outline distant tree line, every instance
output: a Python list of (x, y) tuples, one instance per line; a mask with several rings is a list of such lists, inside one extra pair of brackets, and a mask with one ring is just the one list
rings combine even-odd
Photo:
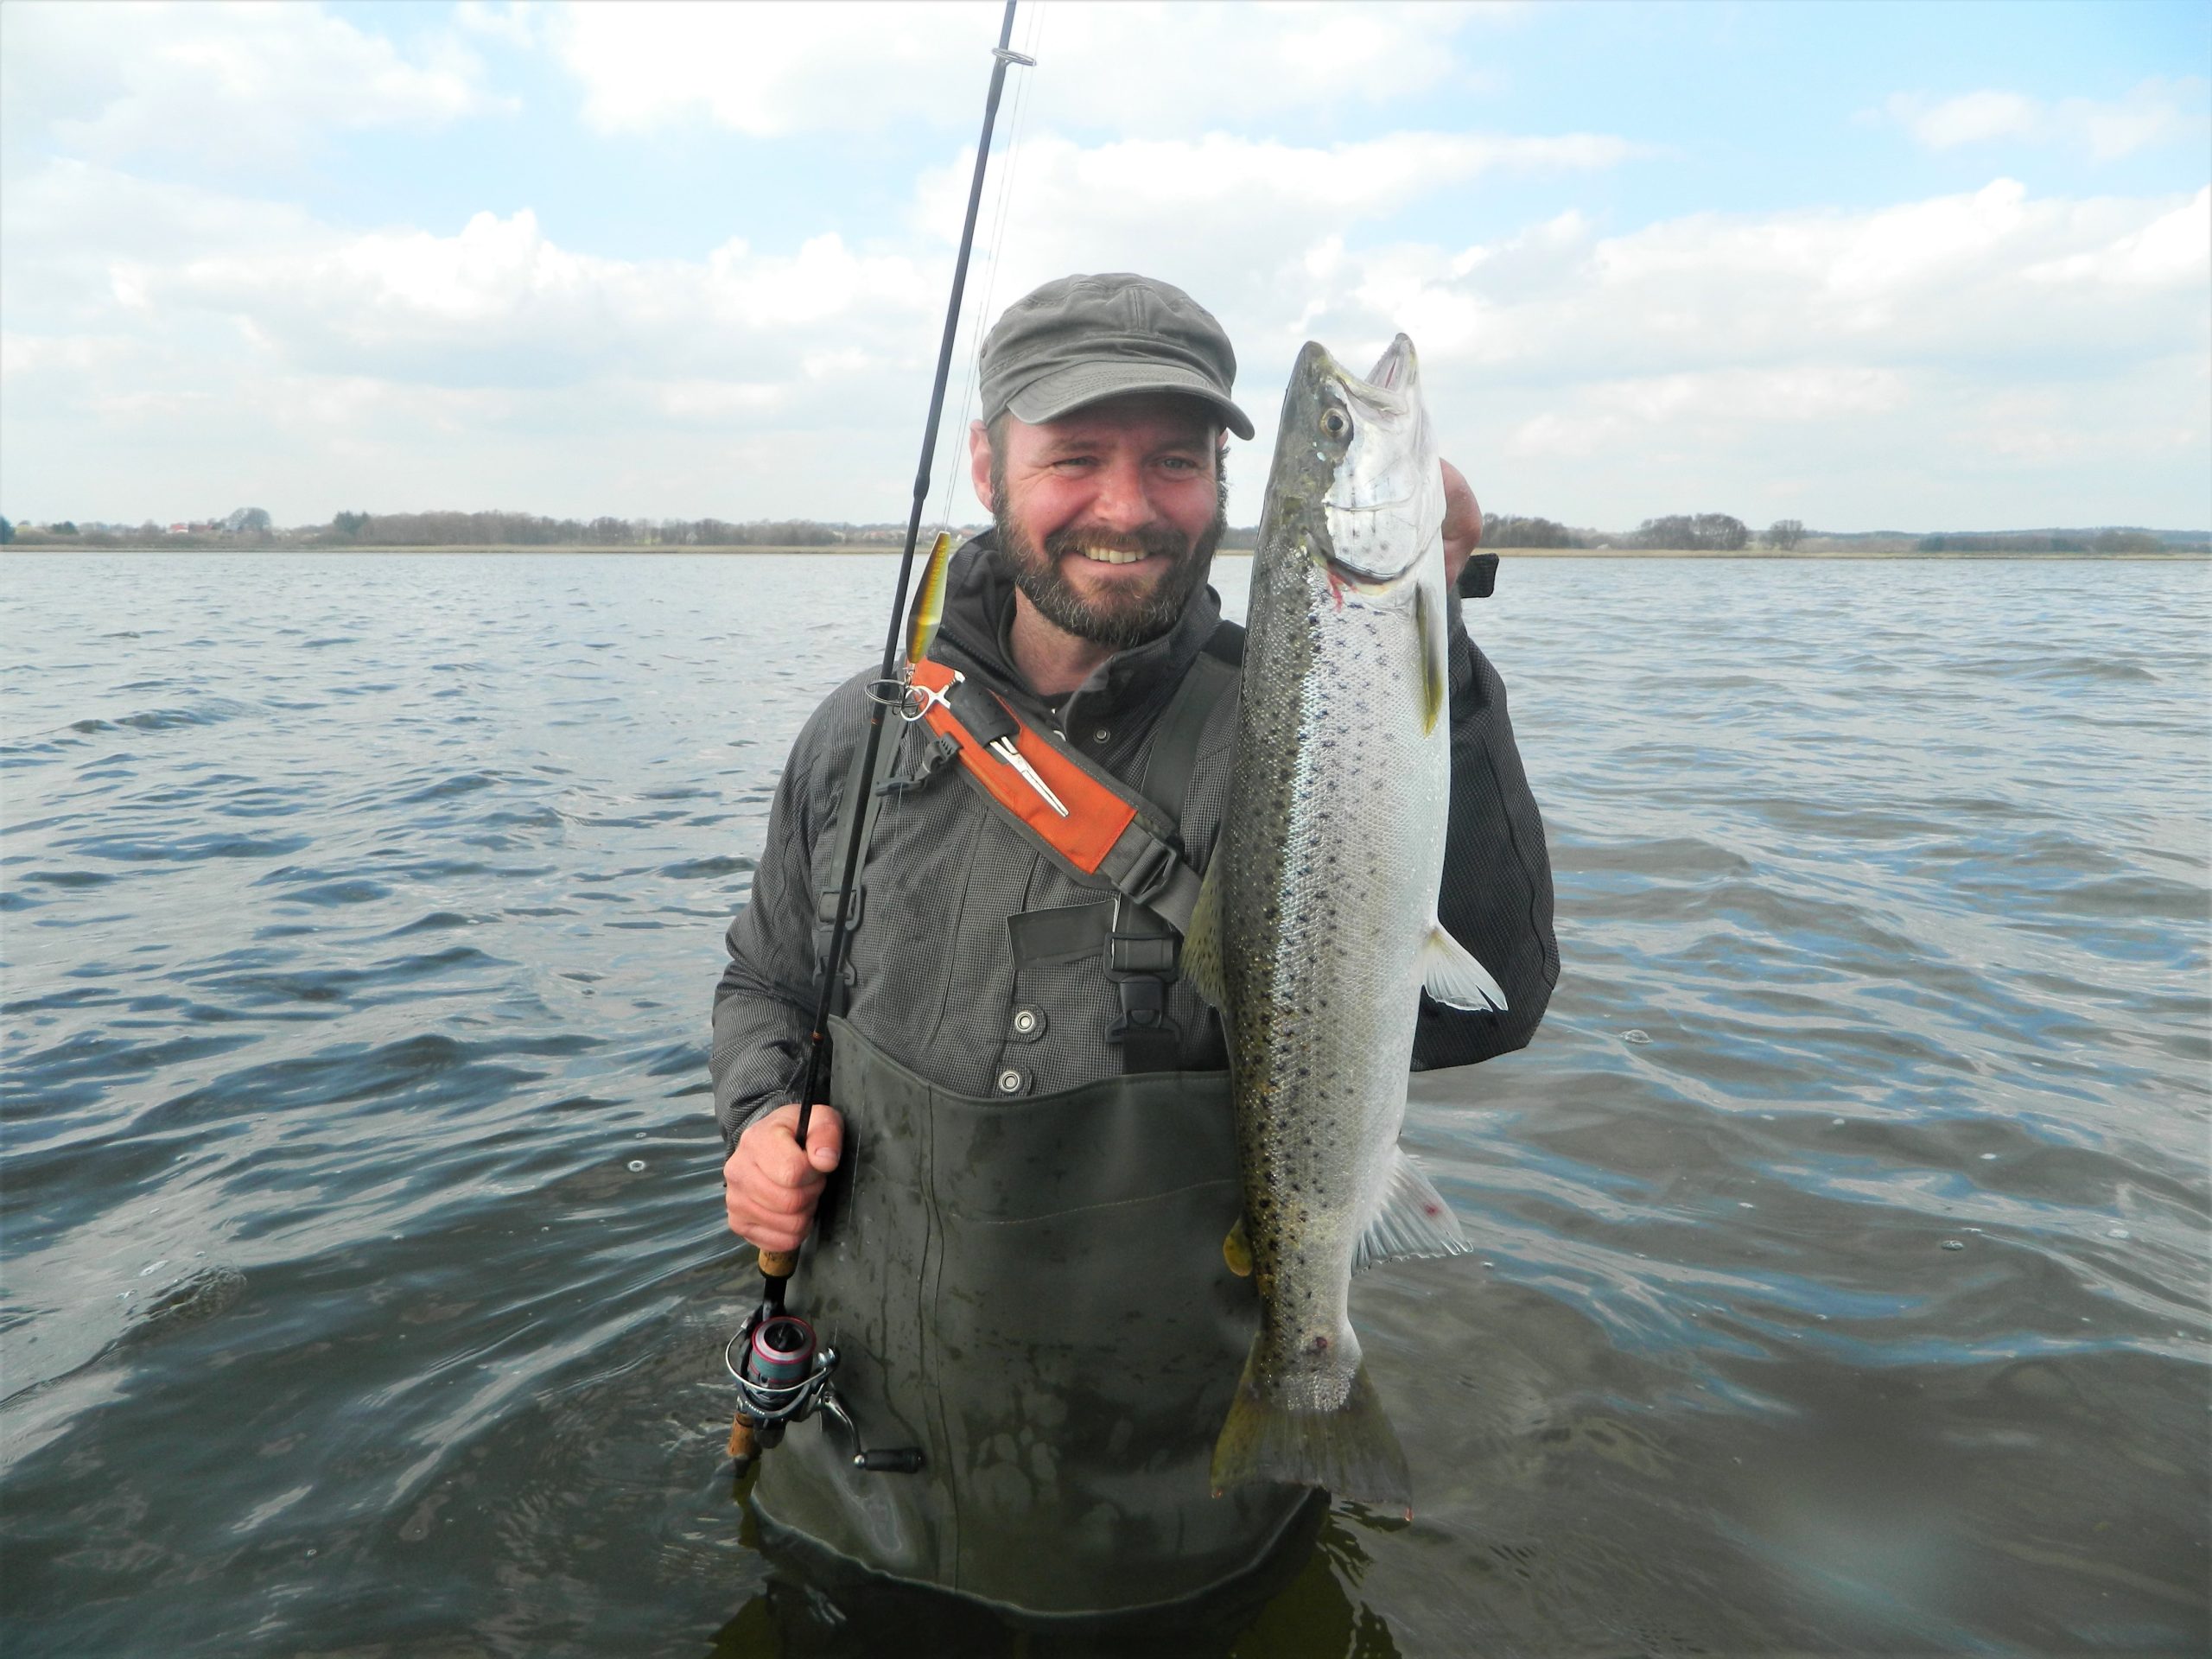
[[(1500, 513), (1485, 515), (1481, 545), (1493, 549), (1600, 549), (1623, 546), (1656, 550), (1735, 551), (1750, 544), (1753, 533), (1742, 521), (1726, 513), (1675, 514), (1643, 521), (1638, 529), (1624, 536), (1576, 529), (1542, 517)], [(1766, 545), (1784, 551), (1795, 550), (1808, 534), (1801, 520), (1777, 520), (1758, 538)]]
[(1944, 532), (1921, 537), (1916, 545), (1921, 552), (2046, 553), (2090, 553), (2105, 555), (2158, 552), (2166, 545), (2161, 537), (2145, 531), (2110, 529), (2093, 533), (2057, 531), (2044, 532)]
[[(205, 547), (250, 543), (340, 547), (862, 548), (894, 550), (904, 544), (905, 522), (856, 524), (794, 518), (749, 520), (555, 518), (508, 512), (337, 512), (328, 524), (279, 530), (264, 509), (244, 506), (225, 516), (164, 526), (150, 520), (138, 526), (56, 520), (42, 525), (0, 519), (0, 544)], [(1814, 537), (1816, 550), (1843, 547), (1899, 553), (2128, 555), (2208, 548), (2212, 533), (2122, 528), (1948, 532), (1818, 532), (1795, 518), (1777, 520), (1756, 536), (1742, 520), (1726, 513), (1707, 512), (1646, 518), (1633, 532), (1603, 532), (1532, 515), (1495, 513), (1485, 515), (1481, 544), (1488, 549), (1740, 551), (1754, 542), (1788, 554)], [(1223, 550), (1248, 551), (1257, 547), (1257, 527), (1232, 527), (1221, 538)], [(962, 539), (979, 528), (967, 525), (954, 531)]]
[(434, 511), (396, 513), (338, 512), (327, 531), (311, 538), (319, 543), (366, 546), (526, 546), (586, 545), (616, 547), (750, 546), (812, 547), (837, 545), (863, 538), (843, 527), (802, 519), (759, 520), (734, 524), (710, 518), (694, 520), (626, 518), (602, 516), (588, 521), (504, 512)]
[(1694, 514), (1677, 514), (1644, 520), (1629, 540), (1631, 545), (1648, 549), (1726, 551), (1741, 550), (1750, 542), (1750, 530), (1741, 520), (1726, 513), (1707, 512)]
[(1484, 517), (1481, 545), (1486, 548), (1523, 549), (1571, 548), (1579, 544), (1568, 526), (1544, 518), (1509, 514), (1488, 514)]

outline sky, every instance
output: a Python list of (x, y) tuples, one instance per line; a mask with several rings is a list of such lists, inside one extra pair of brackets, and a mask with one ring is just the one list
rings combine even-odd
[[(1233, 447), (1231, 519), (1256, 521), (1284, 378), (1307, 338), (1363, 370), (1401, 329), (1414, 340), (1440, 441), (1490, 508), (1618, 530), (1660, 514), (1711, 511), (1842, 531), (2212, 522), (2212, 5), (2189, 3), (1091, 4), (1029, 0), (1014, 37), (1039, 62), (1008, 77), (931, 500), (931, 522), (979, 516), (958, 461), (980, 327), (1036, 283), (1075, 270), (1136, 270), (1185, 287), (1230, 331), (1257, 440)], [(257, 505), (289, 525), (351, 510), (503, 509), (553, 515), (904, 521), (1001, 10), (997, 4), (122, 4), (10, 0), (0, 6), (0, 512), (18, 521), (195, 519)]]

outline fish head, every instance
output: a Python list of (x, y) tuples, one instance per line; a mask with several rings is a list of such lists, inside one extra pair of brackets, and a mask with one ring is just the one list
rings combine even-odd
[(1443, 492), (1434, 440), (1421, 392), (1418, 359), (1411, 340), (1401, 334), (1363, 379), (1345, 369), (1319, 342), (1307, 342), (1296, 362), (1286, 394), (1269, 491), (1271, 505), (1300, 517), (1299, 534), (1277, 537), (1277, 545), (1294, 542), (1309, 556), (1325, 563), (1338, 577), (1363, 588), (1389, 588), (1414, 571), (1427, 554), (1440, 559)]

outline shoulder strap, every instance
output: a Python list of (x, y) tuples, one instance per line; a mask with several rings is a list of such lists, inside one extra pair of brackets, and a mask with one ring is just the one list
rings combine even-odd
[[(1170, 1071), (1181, 1065), (1183, 1036), (1167, 1012), (1167, 993), (1179, 969), (1179, 936), (1189, 929), (1187, 911), (1168, 919), (1157, 904), (1142, 906), (1122, 896), (1114, 903), (1107, 945), (1106, 976), (1116, 987), (1121, 1013), (1107, 1036), (1120, 1050), (1124, 1072)], [(1177, 833), (1172, 841), (1179, 872), (1192, 879), (1191, 905), (1196, 906), (1196, 878), (1182, 858), (1179, 831), (1205, 729), (1223, 696), (1234, 695), (1240, 677), (1236, 670), (1212, 655), (1201, 653), (1192, 663), (1159, 719), (1141, 778), (1142, 795), (1173, 810)]]
[[(1180, 857), (1175, 844), (1175, 816), (1113, 778), (957, 671), (925, 658), (912, 671), (930, 729), (958, 743), (962, 774), (1013, 825), (1039, 843), (1064, 868), (1106, 880), (1125, 897), (1154, 912), (1179, 933), (1186, 928), (1197, 901), (1199, 878)], [(1217, 696), (1220, 688), (1208, 673), (1197, 689)], [(1186, 676), (1174, 702), (1191, 695), (1192, 677)], [(1162, 721), (1178, 714), (1173, 702)]]
[(1171, 808), (1179, 830), (1185, 807), (1188, 786), (1197, 764), (1199, 741), (1217, 705), (1224, 696), (1236, 693), (1240, 679), (1238, 670), (1209, 651), (1196, 658), (1160, 720), (1139, 787), (1145, 798)]
[[(925, 720), (939, 741), (955, 743), (963, 776), (997, 812), (1065, 868), (1109, 880), (1118, 894), (1111, 903), (1082, 906), (1087, 925), (1103, 930), (1106, 976), (1115, 987), (1121, 1013), (1107, 1033), (1126, 1074), (1171, 1071), (1181, 1065), (1182, 1035), (1167, 1012), (1167, 992), (1178, 972), (1180, 939), (1195, 910), (1201, 880), (1182, 856), (1178, 831), (1205, 728), (1223, 696), (1233, 694), (1241, 677), (1230, 660), (1211, 652), (1212, 640), (1181, 679), (1158, 721), (1139, 790), (1132, 790), (1027, 721), (1004, 701), (944, 665), (925, 659), (912, 665), (912, 679)], [(1032, 931), (1009, 918), (1009, 940), (1019, 957)], [(1241, 652), (1242, 629), (1224, 637)]]

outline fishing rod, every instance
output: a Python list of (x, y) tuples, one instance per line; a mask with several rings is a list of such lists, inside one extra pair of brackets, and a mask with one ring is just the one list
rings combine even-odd
[[(798, 1263), (797, 1249), (788, 1251), (761, 1250), (762, 1301), (725, 1348), (725, 1363), (741, 1395), (728, 1447), (741, 1478), (759, 1452), (779, 1441), (786, 1425), (821, 1411), (842, 1425), (853, 1439), (855, 1468), (911, 1473), (922, 1465), (919, 1450), (868, 1451), (830, 1382), (837, 1360), (834, 1349), (819, 1348), (810, 1325), (785, 1310), (785, 1289)], [(1010, 48), (1017, 0), (1007, 0), (997, 44), (925, 423), (903, 552), (881, 658), (879, 682), (893, 683), (916, 552), (934, 471), (934, 457), (995, 122), (1007, 70), (1012, 66), (1034, 67), (1034, 59)], [(829, 1014), (840, 975), (868, 815), (858, 801), (846, 804), (847, 834), (836, 910), (815, 1009), (795, 1139), (804, 1152), (812, 1110), (826, 1084)], [(884, 730), (887, 701), (873, 696), (858, 779), (873, 779)], [(940, 536), (931, 568), (941, 574), (944, 538)]]

